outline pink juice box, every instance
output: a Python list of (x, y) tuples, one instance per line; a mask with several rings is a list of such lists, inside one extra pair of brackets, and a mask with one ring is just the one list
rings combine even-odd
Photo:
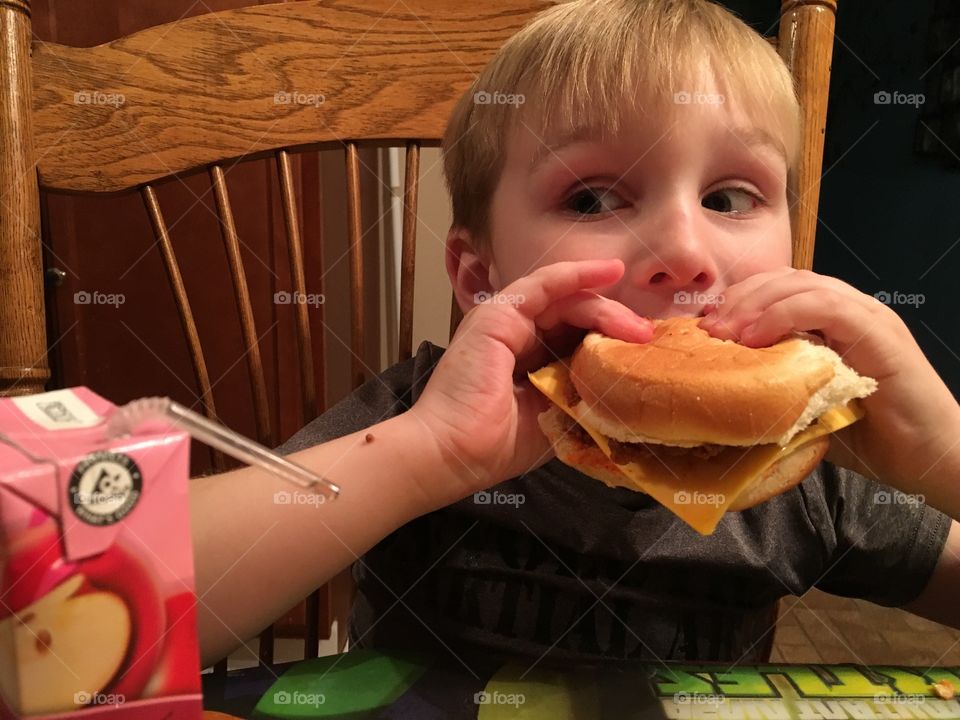
[(113, 404), (84, 387), (0, 400), (0, 718), (121, 718), (181, 720), (202, 718), (202, 708), (188, 492), (190, 434), (167, 422), (155, 422), (133, 435), (113, 438), (105, 432), (105, 418), (116, 410)]

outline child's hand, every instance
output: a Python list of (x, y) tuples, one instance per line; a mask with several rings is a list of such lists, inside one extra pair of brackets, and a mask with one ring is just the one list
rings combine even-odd
[(621, 304), (587, 290), (615, 284), (625, 270), (622, 261), (608, 259), (557, 263), (543, 267), (515, 281), (488, 300), (468, 310), (412, 412), (432, 432), (453, 473), (464, 481), (462, 487), (436, 489), (448, 502), (536, 468), (553, 457), (551, 446), (537, 425), (537, 416), (549, 403), (529, 382), (525, 374), (569, 353), (589, 329), (632, 342), (648, 342), (652, 336), (652, 325)]
[(737, 340), (750, 347), (768, 347), (792, 331), (820, 331), (829, 346), (854, 370), (879, 382), (877, 391), (861, 401), (867, 415), (860, 421), (834, 434), (827, 460), (912, 493), (920, 479), (952, 444), (950, 427), (957, 428), (958, 405), (898, 315), (880, 301), (835, 278), (792, 268), (784, 268), (760, 273), (727, 288), (722, 303), (699, 324), (714, 337)]

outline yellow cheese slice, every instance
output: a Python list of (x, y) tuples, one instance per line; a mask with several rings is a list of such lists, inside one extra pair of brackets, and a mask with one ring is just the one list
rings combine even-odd
[[(804, 444), (849, 425), (863, 417), (864, 413), (856, 399), (829, 410), (810, 426), (796, 435), (788, 445), (782, 448), (775, 444), (746, 447), (729, 447), (708, 461), (699, 460), (693, 456), (678, 455), (669, 459), (669, 464), (653, 456), (616, 466), (638, 489), (650, 495), (701, 534), (711, 534), (727, 509), (750, 483), (775, 463)], [(528, 375), (531, 383), (550, 400), (578, 422), (593, 439), (604, 454), (612, 460), (610, 446), (607, 437), (579, 421), (567, 402), (568, 388), (572, 386), (566, 361), (556, 361)]]

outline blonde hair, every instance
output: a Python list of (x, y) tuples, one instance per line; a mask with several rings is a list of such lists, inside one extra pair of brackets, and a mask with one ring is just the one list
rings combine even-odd
[(790, 71), (768, 41), (726, 9), (707, 0), (573, 0), (542, 12), (502, 46), (456, 105), (448, 123), (442, 143), (445, 179), (453, 201), (453, 224), (469, 231), (479, 252), (489, 250), (489, 208), (503, 165), (503, 153), (510, 133), (521, 121), (541, 137), (588, 130), (606, 139), (618, 131), (631, 113), (656, 111), (669, 118), (700, 89), (711, 76), (724, 95), (723, 102), (735, 102), (754, 126), (769, 133), (781, 146), (789, 170), (795, 166), (800, 144), (800, 112)]

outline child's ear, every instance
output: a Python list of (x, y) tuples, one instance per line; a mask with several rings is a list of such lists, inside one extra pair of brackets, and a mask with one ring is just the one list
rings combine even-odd
[(483, 257), (475, 249), (475, 245), (468, 230), (458, 227), (451, 227), (446, 240), (445, 265), (459, 306), (464, 315), (478, 303), (476, 297), (479, 293), (492, 294), (497, 289), (493, 284), (496, 280), (496, 269), (492, 267), (492, 259)]

